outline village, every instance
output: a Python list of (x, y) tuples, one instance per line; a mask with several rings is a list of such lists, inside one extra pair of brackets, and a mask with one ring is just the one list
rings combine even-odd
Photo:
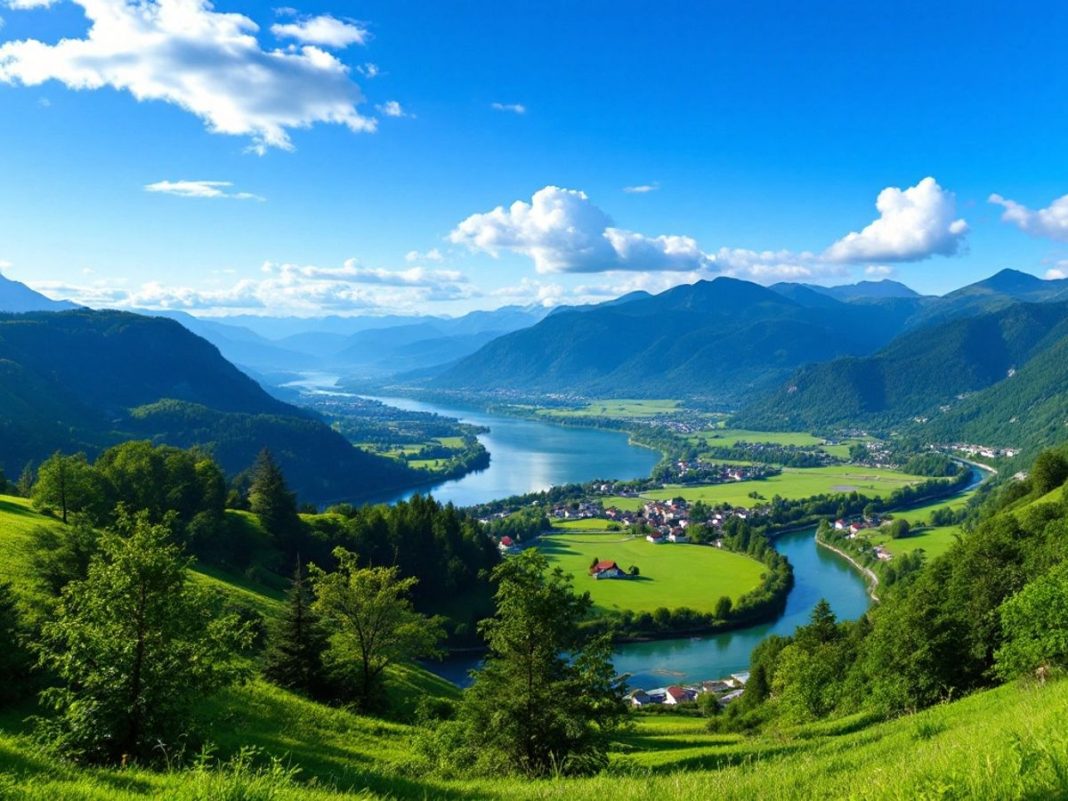
[(633, 690), (626, 698), (634, 708), (664, 705), (671, 706), (697, 702), (703, 696), (712, 696), (720, 707), (724, 707), (743, 695), (745, 687), (751, 674), (747, 671), (732, 674), (724, 679), (710, 680), (694, 685), (681, 686), (675, 685), (646, 690), (640, 689)]

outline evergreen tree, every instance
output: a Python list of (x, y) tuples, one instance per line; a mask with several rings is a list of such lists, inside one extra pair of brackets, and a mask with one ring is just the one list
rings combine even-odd
[(327, 645), (327, 638), (318, 615), (312, 607), (313, 599), (303, 568), (298, 559), (287, 597), (286, 607), (282, 617), (272, 630), (269, 638), (264, 671), (266, 678), (280, 686), (311, 696), (319, 695), (324, 688), (323, 665), (323, 654)]
[(465, 692), (460, 714), (467, 750), (485, 771), (545, 775), (554, 770), (575, 773), (596, 771), (605, 765), (607, 742), (626, 714), (622, 699), (623, 687), (611, 664), (611, 644), (607, 637), (592, 639), (579, 626), (592, 605), (589, 594), (576, 595), (569, 579), (559, 568), (550, 570), (547, 558), (534, 548), (501, 563), (493, 572), (498, 585), (495, 616), (479, 625), (491, 651), (484, 665), (475, 675), (473, 686)]
[(10, 583), (3, 581), (0, 585), (0, 702), (7, 703), (18, 701), (27, 686), (32, 665), (32, 659), (25, 645), (24, 635), (15, 597)]
[(289, 490), (284, 475), (268, 449), (264, 448), (260, 453), (254, 466), (249, 492), (249, 508), (279, 547), (294, 555), (298, 549), (302, 528), (295, 494)]
[(59, 714), (38, 722), (43, 734), (68, 755), (83, 761), (110, 764), (159, 758), (159, 744), (176, 745), (186, 733), (194, 703), (244, 674), (235, 657), (248, 643), (248, 632), (231, 617), (217, 617), (213, 599), (187, 580), (187, 561), (173, 543), (167, 526), (150, 523), (146, 512), (133, 517), (120, 513), (116, 531), (102, 534), (99, 553), (92, 558), (86, 579), (66, 585), (55, 618), (43, 624), (39, 663), (54, 672), (59, 684), (42, 693), (42, 700)]

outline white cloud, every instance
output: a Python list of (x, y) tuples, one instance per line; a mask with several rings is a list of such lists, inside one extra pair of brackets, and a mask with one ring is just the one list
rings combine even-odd
[(0, 44), (0, 82), (36, 86), (55, 79), (73, 90), (111, 88), (131, 93), (138, 101), (157, 100), (175, 105), (201, 118), (211, 132), (252, 137), (254, 151), (263, 154), (269, 147), (292, 149), (289, 131), (319, 123), (341, 124), (356, 132), (374, 131), (376, 122), (357, 111), (364, 99), (347, 66), (321, 48), (310, 45), (284, 50), (264, 50), (257, 39), (258, 25), (242, 14), (216, 12), (210, 0), (74, 0), (84, 11), (91, 25), (84, 38), (65, 38), (53, 45), (31, 39)]
[(1002, 206), (1005, 210), (1002, 215), (1001, 219), (1012, 224), (1032, 236), (1048, 238), (1068, 243), (1068, 194), (1056, 199), (1047, 207), (1036, 211), (1014, 201), (993, 193), (989, 198), (989, 202)]
[(399, 311), (416, 309), (430, 302), (455, 300), (471, 297), (476, 294), (463, 275), (452, 271), (427, 271), (420, 268), (396, 271), (360, 267), (353, 259), (336, 268), (267, 263), (262, 267), (260, 278), (245, 278), (226, 284), (216, 281), (204, 286), (171, 285), (154, 281), (129, 287), (125, 281), (101, 280), (82, 285), (48, 281), (33, 283), (34, 288), (52, 297), (69, 298), (85, 305), (101, 308), (179, 309), (214, 315), (233, 313), (288, 314), (311, 316), (327, 313), (352, 314), (390, 310)]
[(914, 186), (903, 190), (896, 187), (888, 187), (879, 193), (876, 203), (880, 216), (861, 231), (851, 233), (830, 246), (824, 255), (829, 261), (844, 262), (884, 261), (889, 262), (918, 261), (934, 255), (953, 255), (959, 252), (968, 229), (966, 220), (956, 218), (956, 204), (954, 195), (942, 189), (933, 178), (927, 177)]
[(504, 249), (530, 256), (538, 273), (581, 273), (617, 270), (691, 270), (708, 266), (709, 260), (691, 237), (673, 235), (652, 237), (614, 227), (608, 215), (590, 201), (584, 192), (548, 186), (534, 193), (530, 202), (517, 201), (507, 208), (499, 207), (489, 212), (469, 216), (450, 233), (449, 241), (497, 256)]
[(527, 110), (525, 105), (517, 103), (509, 103), (493, 102), (491, 104), (491, 108), (498, 111), (508, 112), (523, 116)]
[(385, 116), (396, 118), (414, 118), (415, 115), (411, 114), (404, 109), (398, 101), (394, 100), (390, 100), (382, 104), (377, 105), (376, 109)]
[(17, 10), (24, 10), (38, 8), (46, 8), (60, 1), (58, 0), (6, 0), (6, 5), (10, 8)]
[(342, 49), (355, 44), (365, 45), (370, 37), (369, 30), (353, 22), (340, 20), (328, 14), (297, 20), (293, 23), (275, 24), (271, 26), (271, 31), (276, 37), (293, 39), (303, 44), (316, 45), (338, 49)]
[(369, 79), (373, 79), (382, 73), (379, 66), (374, 63), (368, 62), (357, 66), (356, 69), (360, 74)]
[(872, 277), (888, 277), (893, 275), (895, 271), (892, 267), (885, 265), (869, 265), (864, 269), (865, 275)]
[(1068, 278), (1068, 267), (1063, 268), (1051, 268), (1046, 271), (1045, 278), (1048, 280), (1056, 280)]
[(6, 270), (12, 267), (14, 265), (11, 261), (0, 259), (0, 271)]
[(659, 185), (655, 183), (650, 184), (642, 184), (623, 187), (623, 192), (630, 194), (643, 194), (659, 190)]
[(425, 252), (421, 252), (417, 250), (411, 250), (405, 254), (405, 260), (410, 263), (420, 261), (440, 262), (444, 260), (444, 256), (440, 250), (435, 247)]
[(227, 181), (191, 181), (187, 180), (171, 181), (166, 180), (144, 185), (145, 192), (168, 194), (186, 198), (215, 199), (220, 198), (265, 201), (262, 196), (246, 192), (234, 192), (230, 191), (233, 184)]

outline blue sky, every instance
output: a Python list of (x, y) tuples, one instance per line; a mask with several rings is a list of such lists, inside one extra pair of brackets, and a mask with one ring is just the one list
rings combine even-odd
[(1068, 28), (1068, 6), (1062, 3), (660, 2), (318, 2), (277, 9), (263, 3), (189, 0), (0, 0), (0, 266), (9, 277), (95, 305), (171, 307), (202, 313), (452, 313), (510, 303), (583, 301), (727, 273), (767, 283), (782, 279), (834, 283), (891, 275), (924, 292), (944, 292), (1009, 266), (1043, 276), (1068, 275), (1068, 82), (1061, 55)]

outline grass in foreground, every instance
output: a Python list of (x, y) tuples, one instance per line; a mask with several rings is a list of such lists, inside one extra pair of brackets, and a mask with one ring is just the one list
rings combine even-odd
[[(575, 588), (579, 591), (589, 591), (597, 608), (617, 612), (629, 609), (635, 612), (651, 612), (660, 607), (674, 608), (687, 607), (704, 612), (712, 612), (719, 597), (726, 595), (736, 601), (742, 595), (758, 586), (765, 569), (761, 563), (746, 556), (710, 547), (690, 544), (652, 544), (641, 538), (629, 538), (619, 534), (569, 534), (544, 535), (538, 546), (552, 561), (574, 576)], [(615, 580), (594, 580), (587, 573), (593, 558), (616, 561), (625, 571), (632, 565), (638, 566), (641, 574), (637, 579)]]

